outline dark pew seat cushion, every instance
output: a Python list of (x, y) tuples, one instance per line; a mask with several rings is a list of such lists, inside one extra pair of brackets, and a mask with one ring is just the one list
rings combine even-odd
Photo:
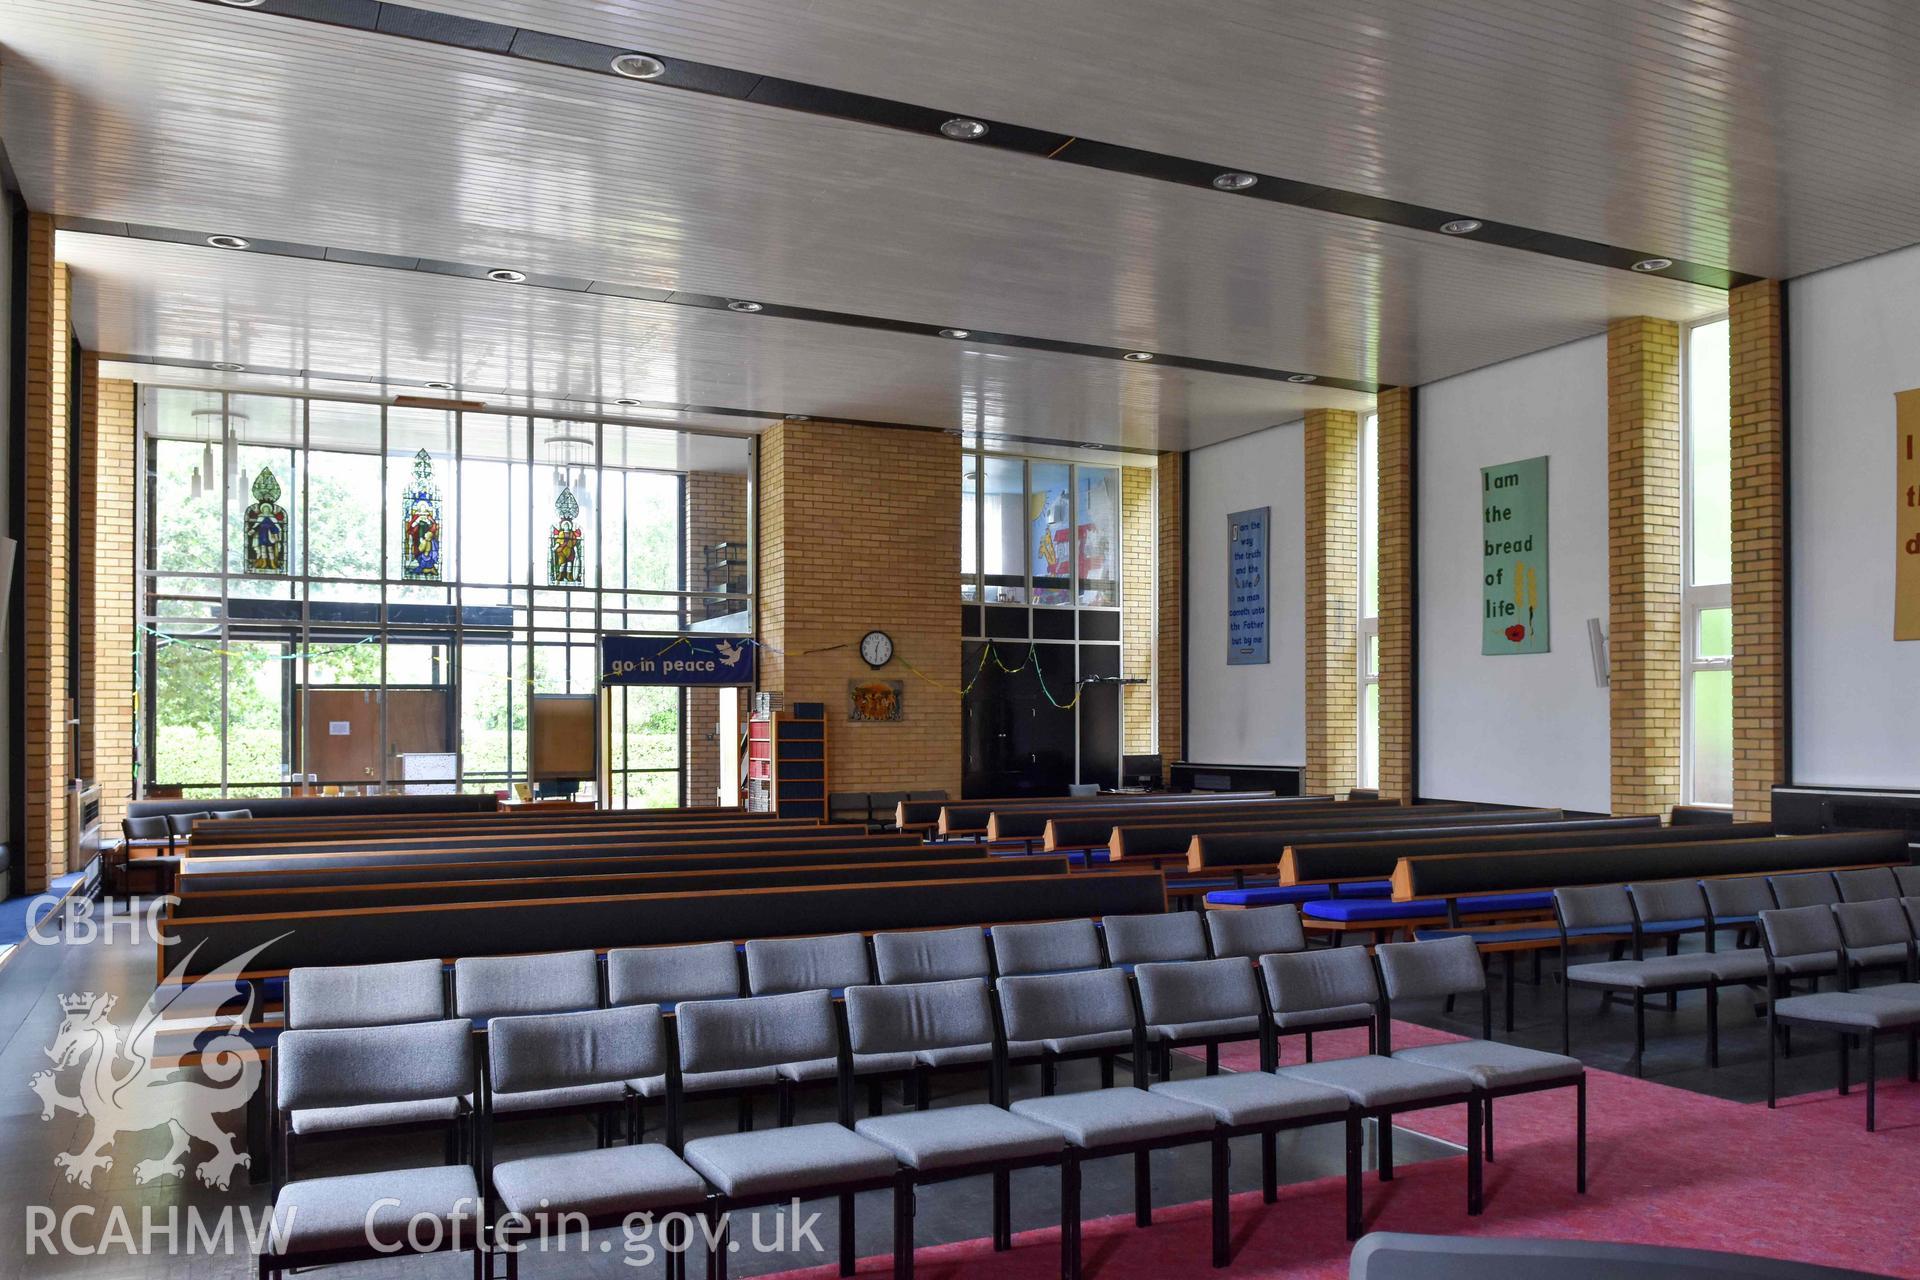
[[(1324, 885), (1275, 886), (1218, 890), (1207, 895), (1209, 905), (1248, 907), (1316, 902), (1334, 896), (1331, 887)], [(1391, 892), (1388, 881), (1364, 881), (1339, 885), (1339, 896), (1343, 898), (1385, 898)]]
[[(1351, 899), (1343, 897), (1309, 902), (1302, 907), (1303, 914), (1314, 918), (1343, 923), (1360, 923), (1375, 920), (1445, 917), (1448, 911), (1445, 899), (1426, 899), (1400, 902), (1378, 899)], [(1551, 909), (1552, 893), (1544, 892), (1461, 897), (1456, 901), (1460, 914), (1477, 914), (1495, 912), (1519, 912)]]

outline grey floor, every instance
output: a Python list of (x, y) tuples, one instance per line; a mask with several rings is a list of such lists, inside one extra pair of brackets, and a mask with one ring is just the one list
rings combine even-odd
[[(0, 967), (0, 1205), (0, 1277), (185, 1277), (218, 1280), (254, 1274), (246, 1247), (212, 1251), (181, 1238), (172, 1252), (132, 1253), (115, 1241), (116, 1210), (138, 1232), (145, 1214), (163, 1224), (190, 1205), (205, 1213), (236, 1205), (260, 1214), (268, 1203), (264, 1185), (246, 1184), (225, 1193), (173, 1178), (137, 1185), (136, 1161), (160, 1156), (168, 1146), (164, 1127), (127, 1135), (114, 1148), (114, 1163), (87, 1190), (69, 1184), (53, 1162), (57, 1152), (76, 1149), (90, 1123), (65, 1114), (46, 1121), (28, 1080), (50, 1065), (45, 1051), (62, 1019), (60, 996), (89, 991), (118, 995), (115, 1020), (124, 1026), (155, 985), (153, 949), (119, 939), (22, 947)], [(1764, 1038), (1748, 1002), (1728, 994), (1722, 1000), (1722, 1067), (1711, 1072), (1704, 1067), (1704, 1020), (1699, 996), (1684, 996), (1674, 1013), (1657, 1000), (1649, 1009), (1647, 1075), (1667, 1084), (1746, 1102), (1764, 1097)], [(989, 1231), (988, 1182), (972, 1179), (928, 1188), (920, 1194), (916, 1241), (922, 1246), (985, 1236)], [(439, 1140), (419, 1136), (313, 1144), (301, 1156), (302, 1175), (357, 1172), (440, 1161)], [(736, 1222), (732, 1274), (755, 1275), (832, 1261), (835, 1244), (833, 1205), (829, 1202), (805, 1206), (822, 1214), (815, 1228), (822, 1246), (756, 1251), (750, 1242), (779, 1239), (771, 1217), (754, 1225)], [(1590, 993), (1575, 993), (1576, 1051), (1590, 1066), (1630, 1070), (1632, 1014), (1624, 1004), (1607, 1010)], [(1557, 1050), (1560, 1034), (1559, 997), (1549, 960), (1547, 980), (1534, 987), (1524, 961), (1518, 974), (1513, 1042)], [(618, 1228), (594, 1235), (589, 1251), (524, 1261), (526, 1277), (661, 1274), (629, 1264)], [(1340, 1130), (1328, 1127), (1281, 1135), (1280, 1178), (1294, 1183), (1339, 1173), (1344, 1161)], [(1156, 1153), (1152, 1163), (1154, 1203), (1165, 1207), (1206, 1198), (1209, 1178), (1204, 1146)], [(502, 1155), (569, 1149), (592, 1142), (587, 1120), (533, 1119), (501, 1127), (498, 1142)], [(1088, 1166), (1082, 1204), (1087, 1218), (1132, 1211), (1131, 1163), (1123, 1158)], [(1038, 1169), (1014, 1175), (1013, 1214), (1016, 1231), (1057, 1222), (1057, 1173)], [(100, 1255), (28, 1250), (29, 1209), (37, 1213), (91, 1210), (75, 1219), (78, 1245), (109, 1244)], [(1837, 1064), (1832, 1050), (1805, 1046), (1781, 1071), (1785, 1094), (1830, 1087)], [(337, 1275), (470, 1276), (469, 1262), (445, 1257), (336, 1267)], [(860, 1254), (884, 1254), (890, 1247), (890, 1207), (885, 1193), (870, 1193), (857, 1206)], [(1396, 1008), (1395, 1016), (1470, 1035), (1478, 1035), (1478, 1007), (1447, 1012), (1437, 1006)], [(1397, 1164), (1454, 1156), (1457, 1148), (1401, 1129), (1395, 1141)], [(731, 1102), (693, 1109), (688, 1133), (729, 1131), (735, 1120)], [(1236, 1143), (1232, 1179), (1236, 1192), (1258, 1187), (1257, 1143)], [(979, 1098), (980, 1080), (954, 1075), (937, 1087), (935, 1105)], [(1062, 1090), (1097, 1085), (1097, 1067), (1084, 1062), (1063, 1071)], [(804, 1104), (801, 1120), (830, 1119), (824, 1092)], [(1038, 1090), (1032, 1072), (1015, 1079), (1015, 1096)], [(1882, 1065), (1889, 1077), (1905, 1065), (1891, 1055)], [(1180, 1058), (1177, 1071), (1199, 1073), (1199, 1064)]]

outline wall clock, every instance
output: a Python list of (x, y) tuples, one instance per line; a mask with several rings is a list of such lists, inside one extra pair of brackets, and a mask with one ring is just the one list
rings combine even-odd
[(873, 630), (864, 635), (859, 644), (859, 654), (869, 666), (876, 669), (883, 667), (890, 661), (893, 655), (893, 643), (885, 631)]

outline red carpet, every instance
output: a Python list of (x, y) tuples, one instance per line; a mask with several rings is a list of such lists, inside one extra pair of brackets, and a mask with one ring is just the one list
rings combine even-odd
[[(1880, 1087), (1878, 1133), (1864, 1132), (1864, 1095), (1814, 1094), (1786, 1101), (1778, 1110), (1725, 1101), (1607, 1072), (1589, 1070), (1589, 1195), (1573, 1193), (1573, 1091), (1525, 1095), (1497, 1104), (1496, 1163), (1486, 1167), (1487, 1212), (1476, 1220), (1465, 1214), (1464, 1157), (1403, 1166), (1389, 1185), (1367, 1176), (1367, 1229), (1466, 1235), (1539, 1236), (1641, 1242), (1751, 1253), (1920, 1278), (1920, 1235), (1912, 1227), (1913, 1206), (1920, 1203), (1920, 1087), (1904, 1081), (1904, 1051), (1886, 1045), (1881, 1068), (1899, 1078)], [(1234, 1277), (1345, 1277), (1349, 1248), (1343, 1232), (1340, 1178), (1286, 1186), (1272, 1207), (1251, 1192), (1234, 1200)], [(1208, 1209), (1201, 1203), (1159, 1209), (1154, 1227), (1141, 1231), (1127, 1215), (1086, 1224), (1087, 1270), (1114, 1280), (1208, 1273)], [(985, 1239), (921, 1248), (918, 1274), (941, 1280), (975, 1276), (1049, 1280), (1059, 1273), (1056, 1230), (1020, 1234), (1012, 1253), (994, 1254)], [(1464, 1143), (1464, 1107), (1405, 1115), (1399, 1126)], [(1361, 1033), (1316, 1036), (1317, 1058), (1365, 1052)], [(1396, 1022), (1395, 1048), (1450, 1040), (1446, 1034)], [(1254, 1069), (1258, 1057), (1252, 1044), (1223, 1048), (1222, 1067)], [(1302, 1060), (1298, 1038), (1285, 1041), (1284, 1064)], [(864, 1260), (861, 1271), (887, 1270), (887, 1258)], [(834, 1273), (827, 1268), (789, 1274), (824, 1278)]]

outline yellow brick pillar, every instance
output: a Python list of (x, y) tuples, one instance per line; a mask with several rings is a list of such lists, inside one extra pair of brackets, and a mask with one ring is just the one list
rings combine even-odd
[(134, 785), (135, 513), (137, 485), (134, 383), (100, 378), (98, 357), (87, 355), (81, 365), (81, 450), (77, 499), (80, 540), (75, 552), (80, 686), (75, 690), (78, 773), (101, 786), (101, 824), (104, 837), (116, 834)]
[[(695, 471), (685, 475), (685, 537), (690, 581), (705, 585), (704, 567), (707, 548), (724, 542), (744, 547), (748, 533), (746, 477), (742, 474)], [(711, 807), (718, 803), (722, 752), (737, 750), (737, 743), (722, 743), (718, 737), (722, 699), (743, 699), (741, 690), (692, 687), (686, 693), (686, 715), (682, 730), (687, 805), (694, 807)], [(691, 604), (690, 622), (705, 617), (707, 600)]]
[(1382, 796), (1411, 802), (1417, 794), (1415, 722), (1415, 619), (1414, 388), (1401, 387), (1381, 393), (1377, 403), (1378, 499), (1379, 649), (1379, 788)]
[(1157, 528), (1154, 509), (1155, 468), (1126, 467), (1121, 470), (1121, 513), (1122, 539), (1121, 564), (1121, 673), (1128, 678), (1141, 678), (1147, 683), (1126, 685), (1121, 688), (1122, 752), (1126, 755), (1144, 755), (1156, 751), (1155, 655), (1159, 600), (1155, 580)]
[(1787, 781), (1788, 740), (1787, 664), (1786, 423), (1782, 285), (1771, 279), (1736, 288), (1730, 294), (1730, 359), (1733, 660), (1733, 806), (1737, 820), (1767, 820), (1771, 815), (1771, 788)]
[(1310, 410), (1305, 416), (1306, 587), (1306, 792), (1342, 795), (1356, 784), (1358, 760), (1358, 697), (1357, 642), (1359, 578), (1358, 479), (1360, 435), (1359, 414), (1348, 410)]
[(70, 349), (69, 286), (66, 268), (54, 260), (54, 224), (49, 214), (29, 213), (26, 272), (25, 456), (21, 607), (25, 630), (25, 696), (22, 711), (25, 764), (25, 879), (28, 892), (41, 892), (50, 879), (65, 872), (68, 846), (66, 790), (73, 766), (70, 739), (68, 545)]
[[(786, 702), (818, 701), (826, 703), (829, 788), (838, 791), (945, 790), (956, 797), (961, 792), (960, 438), (945, 433), (812, 421), (777, 423), (761, 435), (758, 511), (761, 635), (772, 652), (762, 653), (761, 686), (784, 694)], [(902, 717), (898, 722), (865, 723), (848, 720), (848, 682), (868, 678), (903, 681)], [(889, 633), (896, 656), (880, 671), (870, 670), (856, 649), (862, 634), (875, 629)]]
[(1163, 782), (1173, 763), (1183, 757), (1184, 642), (1183, 627), (1183, 578), (1185, 566), (1184, 523), (1184, 454), (1166, 453), (1159, 455), (1155, 476), (1157, 525), (1158, 611), (1156, 670), (1157, 749), (1162, 761)]
[(1682, 601), (1680, 334), (1675, 322), (1640, 317), (1613, 322), (1608, 331), (1610, 655), (1610, 685), (1612, 806), (1617, 813), (1666, 812), (1679, 801), (1681, 777)]

